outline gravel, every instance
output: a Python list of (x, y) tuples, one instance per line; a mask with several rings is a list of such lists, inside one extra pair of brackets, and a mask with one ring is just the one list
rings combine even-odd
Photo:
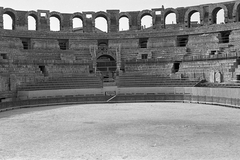
[(15, 110), (0, 113), (0, 159), (3, 160), (74, 160), (162, 160), (160, 159), (193, 160), (197, 159), (206, 160), (238, 160), (240, 156), (240, 110), (218, 106), (184, 103), (125, 103), (121, 104), (92, 104), (82, 105), (60, 106), (43, 107)]

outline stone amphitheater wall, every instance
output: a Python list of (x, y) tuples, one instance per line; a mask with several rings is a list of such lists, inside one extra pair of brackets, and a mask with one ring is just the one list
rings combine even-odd
[[(176, 8), (166, 8), (162, 7), (149, 10), (124, 12), (117, 10), (111, 10), (95, 12), (90, 12), (62, 13), (54, 11), (45, 10), (29, 11), (20, 11), (9, 8), (0, 7), (0, 56), (1, 68), (0, 72), (1, 84), (1, 91), (11, 90), (15, 90), (17, 85), (28, 82), (34, 82), (45, 77), (62, 76), (77, 74), (85, 74), (95, 71), (96, 60), (100, 55), (98, 44), (106, 41), (109, 52), (103, 53), (110, 55), (115, 58), (118, 64), (123, 64), (119, 69), (128, 72), (168, 75), (189, 78), (204, 78), (209, 81), (215, 81), (212, 74), (221, 73), (223, 82), (236, 79), (237, 73), (237, 57), (227, 60), (223, 58), (209, 61), (184, 61), (185, 57), (217, 55), (226, 55), (239, 52), (240, 23), (240, 1), (232, 1), (216, 4), (206, 4), (202, 5)], [(97, 33), (95, 26), (95, 18), (102, 17), (107, 20), (108, 29), (108, 33)], [(141, 28), (141, 18), (146, 15), (152, 16), (153, 27), (145, 29)], [(3, 19), (3, 14), (8, 14), (13, 19), (13, 25), (12, 30), (3, 29), (4, 24)], [(72, 19), (76, 17), (83, 21), (82, 33), (73, 31)], [(60, 23), (60, 31), (56, 32), (50, 30), (50, 17), (55, 17), (59, 19)], [(129, 31), (119, 31), (119, 19), (126, 16), (129, 20)], [(200, 12), (200, 22), (197, 26), (193, 27), (190, 19), (191, 15), (196, 12)], [(142, 55), (146, 55), (147, 60), (156, 60), (156, 63), (124, 63), (129, 60), (137, 60), (142, 59)], [(36, 31), (32, 31), (28, 30), (28, 21), (27, 19), (29, 15), (35, 18), (36, 22)], [(165, 20), (169, 13), (175, 13), (177, 24), (173, 25), (166, 24)], [(216, 14), (220, 9), (224, 9), (224, 24), (216, 24)], [(178, 73), (172, 72), (172, 69), (175, 62), (180, 63)], [(146, 46), (141, 46), (140, 42), (146, 41)], [(159, 59), (165, 59), (168, 61), (160, 62)], [(64, 44), (63, 49), (61, 44)]]

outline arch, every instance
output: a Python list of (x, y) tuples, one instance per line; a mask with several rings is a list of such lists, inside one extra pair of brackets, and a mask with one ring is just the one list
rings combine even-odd
[(106, 54), (101, 54), (103, 55), (98, 56), (96, 61), (97, 63), (97, 70), (100, 71), (103, 77), (102, 76), (103, 80), (105, 78), (114, 78), (114, 72), (116, 72), (117, 66), (117, 64), (115, 58), (110, 55)]
[[(49, 18), (54, 17), (58, 19), (59, 21), (59, 31), (63, 30), (62, 29), (63, 15), (62, 17), (61, 13), (53, 11), (54, 12), (50, 12), (49, 17)], [(51, 24), (50, 22), (50, 26), (51, 28)]]
[(132, 16), (127, 12), (121, 12), (120, 14), (119, 12), (118, 18), (117, 16), (118, 23), (120, 19), (124, 17), (128, 18), (129, 22), (129, 30), (131, 28), (132, 24)]
[(119, 14), (117, 20), (118, 18), (118, 20), (123, 17), (124, 17), (128, 18), (130, 22), (132, 22), (132, 18), (130, 14), (127, 12), (122, 12), (120, 13)]
[(240, 1), (236, 1), (234, 5), (233, 11), (232, 15), (235, 22), (239, 22), (240, 20)]
[(210, 17), (209, 22), (210, 20), (211, 24), (216, 24), (217, 22), (217, 14), (222, 8), (224, 11), (224, 15), (223, 19), (224, 17), (224, 22), (227, 23), (228, 19), (228, 11), (227, 7), (223, 4), (215, 4), (217, 5), (212, 5), (210, 11), (210, 15), (209, 19)]
[(204, 13), (202, 8), (198, 7), (192, 7), (190, 8), (186, 11), (184, 20), (185, 22), (185, 26), (189, 28), (191, 27), (191, 17), (194, 13), (199, 12), (200, 16), (200, 25), (202, 25), (204, 14), (203, 16)]
[(76, 12), (72, 14), (70, 18), (70, 25), (73, 29), (74, 25), (73, 27), (73, 19), (75, 18), (79, 18), (82, 22), (82, 27), (84, 28), (85, 25), (84, 16), (83, 14), (79, 12)]
[(152, 18), (152, 24), (153, 26), (155, 22), (153, 20), (153, 11), (149, 10), (144, 10), (140, 12), (139, 13), (137, 19), (138, 28), (141, 29), (141, 19), (145, 16), (151, 16)]
[[(31, 30), (38, 30), (38, 26), (39, 22), (38, 13), (34, 11), (28, 11), (28, 12), (25, 16), (25, 21), (27, 22), (28, 26), (28, 30), (29, 30), (29, 19), (28, 21), (29, 16), (33, 17), (35, 20), (35, 29), (30, 29)], [(31, 28), (33, 28), (32, 26)]]
[(96, 22), (95, 22), (97, 18), (101, 18), (101, 17), (105, 19), (107, 23), (107, 28), (106, 32), (109, 32), (110, 24), (109, 25), (110, 19), (109, 15), (105, 12), (101, 11), (97, 12), (93, 15), (93, 26), (95, 27)]
[(163, 17), (163, 23), (165, 28), (166, 22), (166, 18), (169, 14), (174, 13), (176, 16), (176, 25), (179, 21), (178, 22), (179, 16), (179, 15), (177, 10), (172, 8), (168, 8), (164, 10)]
[[(17, 15), (16, 11), (10, 8), (6, 8), (3, 10), (3, 14), (6, 14), (10, 16), (12, 20), (12, 24), (11, 29), (14, 30), (16, 29)], [(3, 24), (4, 26), (4, 21)]]
[(124, 31), (129, 30), (130, 26), (129, 28), (130, 25), (129, 24), (129, 19), (127, 17), (123, 16), (119, 19), (118, 23), (119, 21), (119, 31)]
[(83, 14), (79, 12), (75, 12), (75, 14), (74, 12), (70, 18), (71, 21), (73, 18), (80, 18), (83, 22), (84, 18), (83, 20), (84, 15)]
[(112, 61), (116, 61), (114, 57), (110, 55), (106, 54), (102, 54), (101, 56), (100, 54), (97, 58), (97, 59), (101, 59), (103, 57), (107, 57)]

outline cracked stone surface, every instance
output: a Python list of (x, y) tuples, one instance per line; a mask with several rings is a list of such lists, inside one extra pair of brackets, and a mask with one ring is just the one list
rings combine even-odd
[(180, 103), (139, 103), (127, 104), (93, 104), (83, 105), (61, 106), (44, 107), (14, 110), (0, 113), (0, 160), (37, 160), (41, 159), (50, 160), (62, 160), (66, 159), (75, 160), (158, 160), (163, 159), (192, 160), (196, 159), (207, 160), (224, 160), (228, 159), (235, 160), (239, 159), (240, 155), (240, 110), (217, 106), (196, 104)]

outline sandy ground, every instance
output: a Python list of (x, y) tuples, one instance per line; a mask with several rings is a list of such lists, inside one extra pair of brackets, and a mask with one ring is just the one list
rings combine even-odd
[(38, 160), (42, 159), (49, 160), (67, 159), (74, 160), (163, 160), (161, 159), (192, 160), (198, 159), (205, 160), (236, 160), (240, 159), (240, 110), (216, 106), (195, 104), (171, 103), (144, 103), (140, 104), (108, 104), (86, 105), (60, 106), (46, 107), (16, 110), (0, 113), (0, 160)]

